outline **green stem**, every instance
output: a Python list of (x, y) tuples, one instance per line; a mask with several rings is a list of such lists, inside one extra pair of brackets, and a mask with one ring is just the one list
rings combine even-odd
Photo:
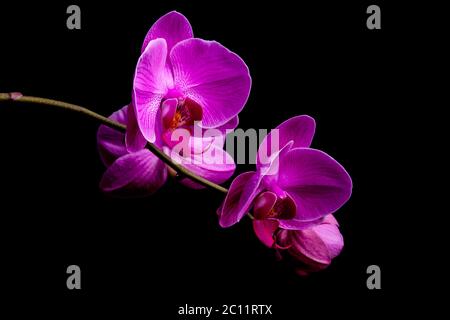
[[(17, 95), (19, 96), (14, 96), (8, 93), (0, 93), (0, 101), (22, 102), (27, 103), (45, 105), (56, 107), (61, 109), (68, 110), (83, 114), (96, 120), (102, 124), (119, 131), (125, 133), (126, 129), (126, 126), (94, 112), (86, 108), (77, 105), (56, 100), (38, 97)], [(204, 186), (214, 189), (223, 193), (228, 193), (227, 189), (204, 178), (199, 176), (180, 165), (172, 161), (172, 159), (152, 143), (147, 143), (146, 147), (167, 165), (180, 175), (188, 178)]]

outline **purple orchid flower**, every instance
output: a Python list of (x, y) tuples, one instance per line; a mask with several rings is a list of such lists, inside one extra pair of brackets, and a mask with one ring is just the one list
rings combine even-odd
[(187, 19), (180, 13), (173, 11), (160, 18), (152, 27), (145, 38), (141, 55), (136, 68), (132, 103), (133, 107), (129, 109), (128, 129), (126, 139), (126, 144), (129, 151), (137, 151), (142, 149), (147, 141), (172, 147), (174, 142), (170, 138), (172, 132), (179, 128), (192, 132), (195, 120), (203, 128), (234, 129), (238, 124), (237, 116), (244, 106), (249, 96), (251, 81), (248, 68), (241, 58), (215, 41), (207, 41), (193, 37), (192, 29)]
[[(236, 168), (231, 156), (223, 150), (224, 135), (227, 129), (234, 129), (238, 123), (238, 114), (245, 105), (250, 92), (251, 80), (247, 66), (239, 57), (216, 42), (193, 38), (192, 29), (187, 19), (178, 12), (170, 12), (159, 19), (149, 30), (142, 46), (142, 53), (136, 68), (131, 104), (112, 114), (110, 118), (128, 126), (125, 135), (104, 126), (100, 127), (97, 137), (100, 154), (104, 164), (108, 167), (100, 183), (101, 189), (105, 192), (123, 196), (138, 196), (151, 194), (163, 185), (167, 178), (168, 170), (165, 164), (144, 147), (148, 140), (159, 147), (175, 161), (181, 164), (196, 174), (216, 183), (221, 183), (230, 178)], [(189, 147), (189, 152), (173, 152), (180, 143), (185, 144)], [(216, 129), (219, 135), (202, 137), (205, 129)], [(187, 178), (180, 182), (192, 188), (201, 187)], [(200, 134), (193, 135), (199, 128)]]
[(335, 257), (339, 255), (344, 245), (343, 238), (339, 230), (338, 223), (333, 215), (327, 215), (320, 224), (301, 230), (291, 230), (279, 229), (278, 222), (271, 220), (254, 220), (253, 223), (254, 230), (258, 238), (268, 247), (277, 249), (280, 257), (292, 262), (298, 274), (304, 276), (317, 271), (325, 269), (332, 261)]
[[(265, 138), (258, 151), (256, 167), (256, 172), (247, 172), (237, 176), (231, 185), (224, 202), (218, 211), (220, 225), (225, 228), (237, 223), (252, 207), (255, 220), (265, 220), (276, 221), (282, 229), (295, 230), (301, 230), (320, 223), (324, 217), (335, 212), (351, 197), (352, 183), (350, 176), (338, 162), (322, 151), (309, 148), (315, 131), (315, 122), (310, 116), (297, 116), (286, 121), (280, 125)], [(278, 147), (273, 152), (270, 147), (274, 133), (278, 134)], [(269, 149), (268, 156), (269, 161), (265, 162), (261, 161)]]

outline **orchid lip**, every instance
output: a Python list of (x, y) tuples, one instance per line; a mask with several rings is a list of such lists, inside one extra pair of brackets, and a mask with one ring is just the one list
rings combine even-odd
[(273, 234), (273, 238), (274, 242), (273, 246), (275, 249), (282, 250), (286, 250), (290, 249), (293, 245), (292, 243), (285, 245), (280, 245), (278, 242), (279, 234), (282, 230), (281, 229), (277, 229)]
[[(254, 202), (253, 208), (253, 212), (256, 219), (291, 219), (295, 217), (296, 213), (296, 205), (293, 199), (285, 192), (278, 188), (277, 193), (270, 191), (265, 191), (259, 194), (256, 198)], [(281, 196), (277, 195), (280, 194)]]
[(163, 125), (166, 130), (170, 129), (174, 129), (182, 127), (188, 127), (193, 125), (195, 121), (201, 121), (203, 117), (203, 110), (201, 106), (193, 100), (188, 98), (171, 98), (166, 100), (162, 102), (163, 117)]
[(201, 106), (191, 99), (187, 98), (170, 98), (163, 101), (161, 105), (162, 115), (163, 132), (162, 137), (165, 143), (170, 147), (172, 147), (180, 142), (179, 139), (173, 139), (172, 136), (173, 131), (179, 129), (184, 129), (188, 131), (189, 135), (192, 135), (193, 126), (196, 121), (201, 121), (203, 114), (203, 110)]

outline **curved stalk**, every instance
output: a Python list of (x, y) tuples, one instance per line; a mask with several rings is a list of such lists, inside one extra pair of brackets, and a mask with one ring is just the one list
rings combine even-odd
[[(80, 113), (96, 120), (102, 124), (119, 131), (125, 133), (126, 129), (126, 126), (101, 115), (84, 107), (61, 101), (40, 97), (26, 96), (16, 93), (0, 93), (0, 101), (5, 101), (29, 103), (56, 107), (62, 109)], [(148, 149), (166, 164), (180, 175), (188, 178), (202, 185), (224, 193), (228, 193), (227, 189), (217, 184), (197, 175), (174, 161), (155, 145), (151, 143), (147, 143), (146, 148)]]

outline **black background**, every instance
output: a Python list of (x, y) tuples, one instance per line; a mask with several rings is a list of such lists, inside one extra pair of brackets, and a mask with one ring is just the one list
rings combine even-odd
[[(154, 21), (170, 10), (180, 11), (190, 20), (196, 37), (218, 41), (241, 56), (249, 67), (253, 81), (249, 103), (240, 115), (240, 128), (272, 128), (291, 116), (307, 113), (316, 119), (317, 129), (313, 147), (324, 150), (344, 165), (352, 177), (354, 186), (352, 199), (336, 214), (345, 240), (344, 250), (328, 269), (307, 278), (299, 278), (255, 238), (248, 219), (229, 229), (220, 229), (215, 212), (223, 196), (211, 190), (193, 191), (170, 182), (153, 197), (135, 200), (111, 199), (99, 192), (98, 183), (104, 170), (96, 149), (97, 123), (91, 119), (46, 107), (16, 103), (1, 103), (1, 206), (2, 288), (11, 300), (21, 302), (16, 312), (45, 310), (62, 318), (72, 314), (138, 312), (150, 318), (176, 318), (179, 305), (270, 304), (277, 319), (335, 315), (379, 316), (391, 308), (403, 313), (397, 298), (413, 293), (406, 288), (415, 270), (404, 266), (404, 242), (398, 231), (406, 212), (403, 197), (399, 191), (408, 180), (402, 155), (412, 139), (405, 129), (410, 121), (404, 91), (413, 64), (416, 71), (421, 62), (410, 55), (411, 37), (422, 37), (421, 30), (404, 21), (412, 18), (406, 7), (378, 2), (382, 11), (382, 30), (366, 29), (366, 8), (371, 2), (315, 2), (311, 4), (274, 1), (263, 4), (240, 2), (158, 1), (93, 2), (83, 1), (51, 3), (19, 2), (0, 5), (0, 92), (20, 91), (27, 95), (47, 97), (79, 104), (106, 115), (129, 103), (134, 69), (145, 34)], [(66, 288), (66, 267), (72, 264), (80, 265), (82, 272), (82, 289), (70, 291)], [(74, 3), (81, 7), (82, 30), (66, 29), (66, 7)], [(372, 264), (380, 265), (382, 273), (382, 290), (368, 290), (366, 268)], [(237, 174), (252, 167), (240, 166)]]

